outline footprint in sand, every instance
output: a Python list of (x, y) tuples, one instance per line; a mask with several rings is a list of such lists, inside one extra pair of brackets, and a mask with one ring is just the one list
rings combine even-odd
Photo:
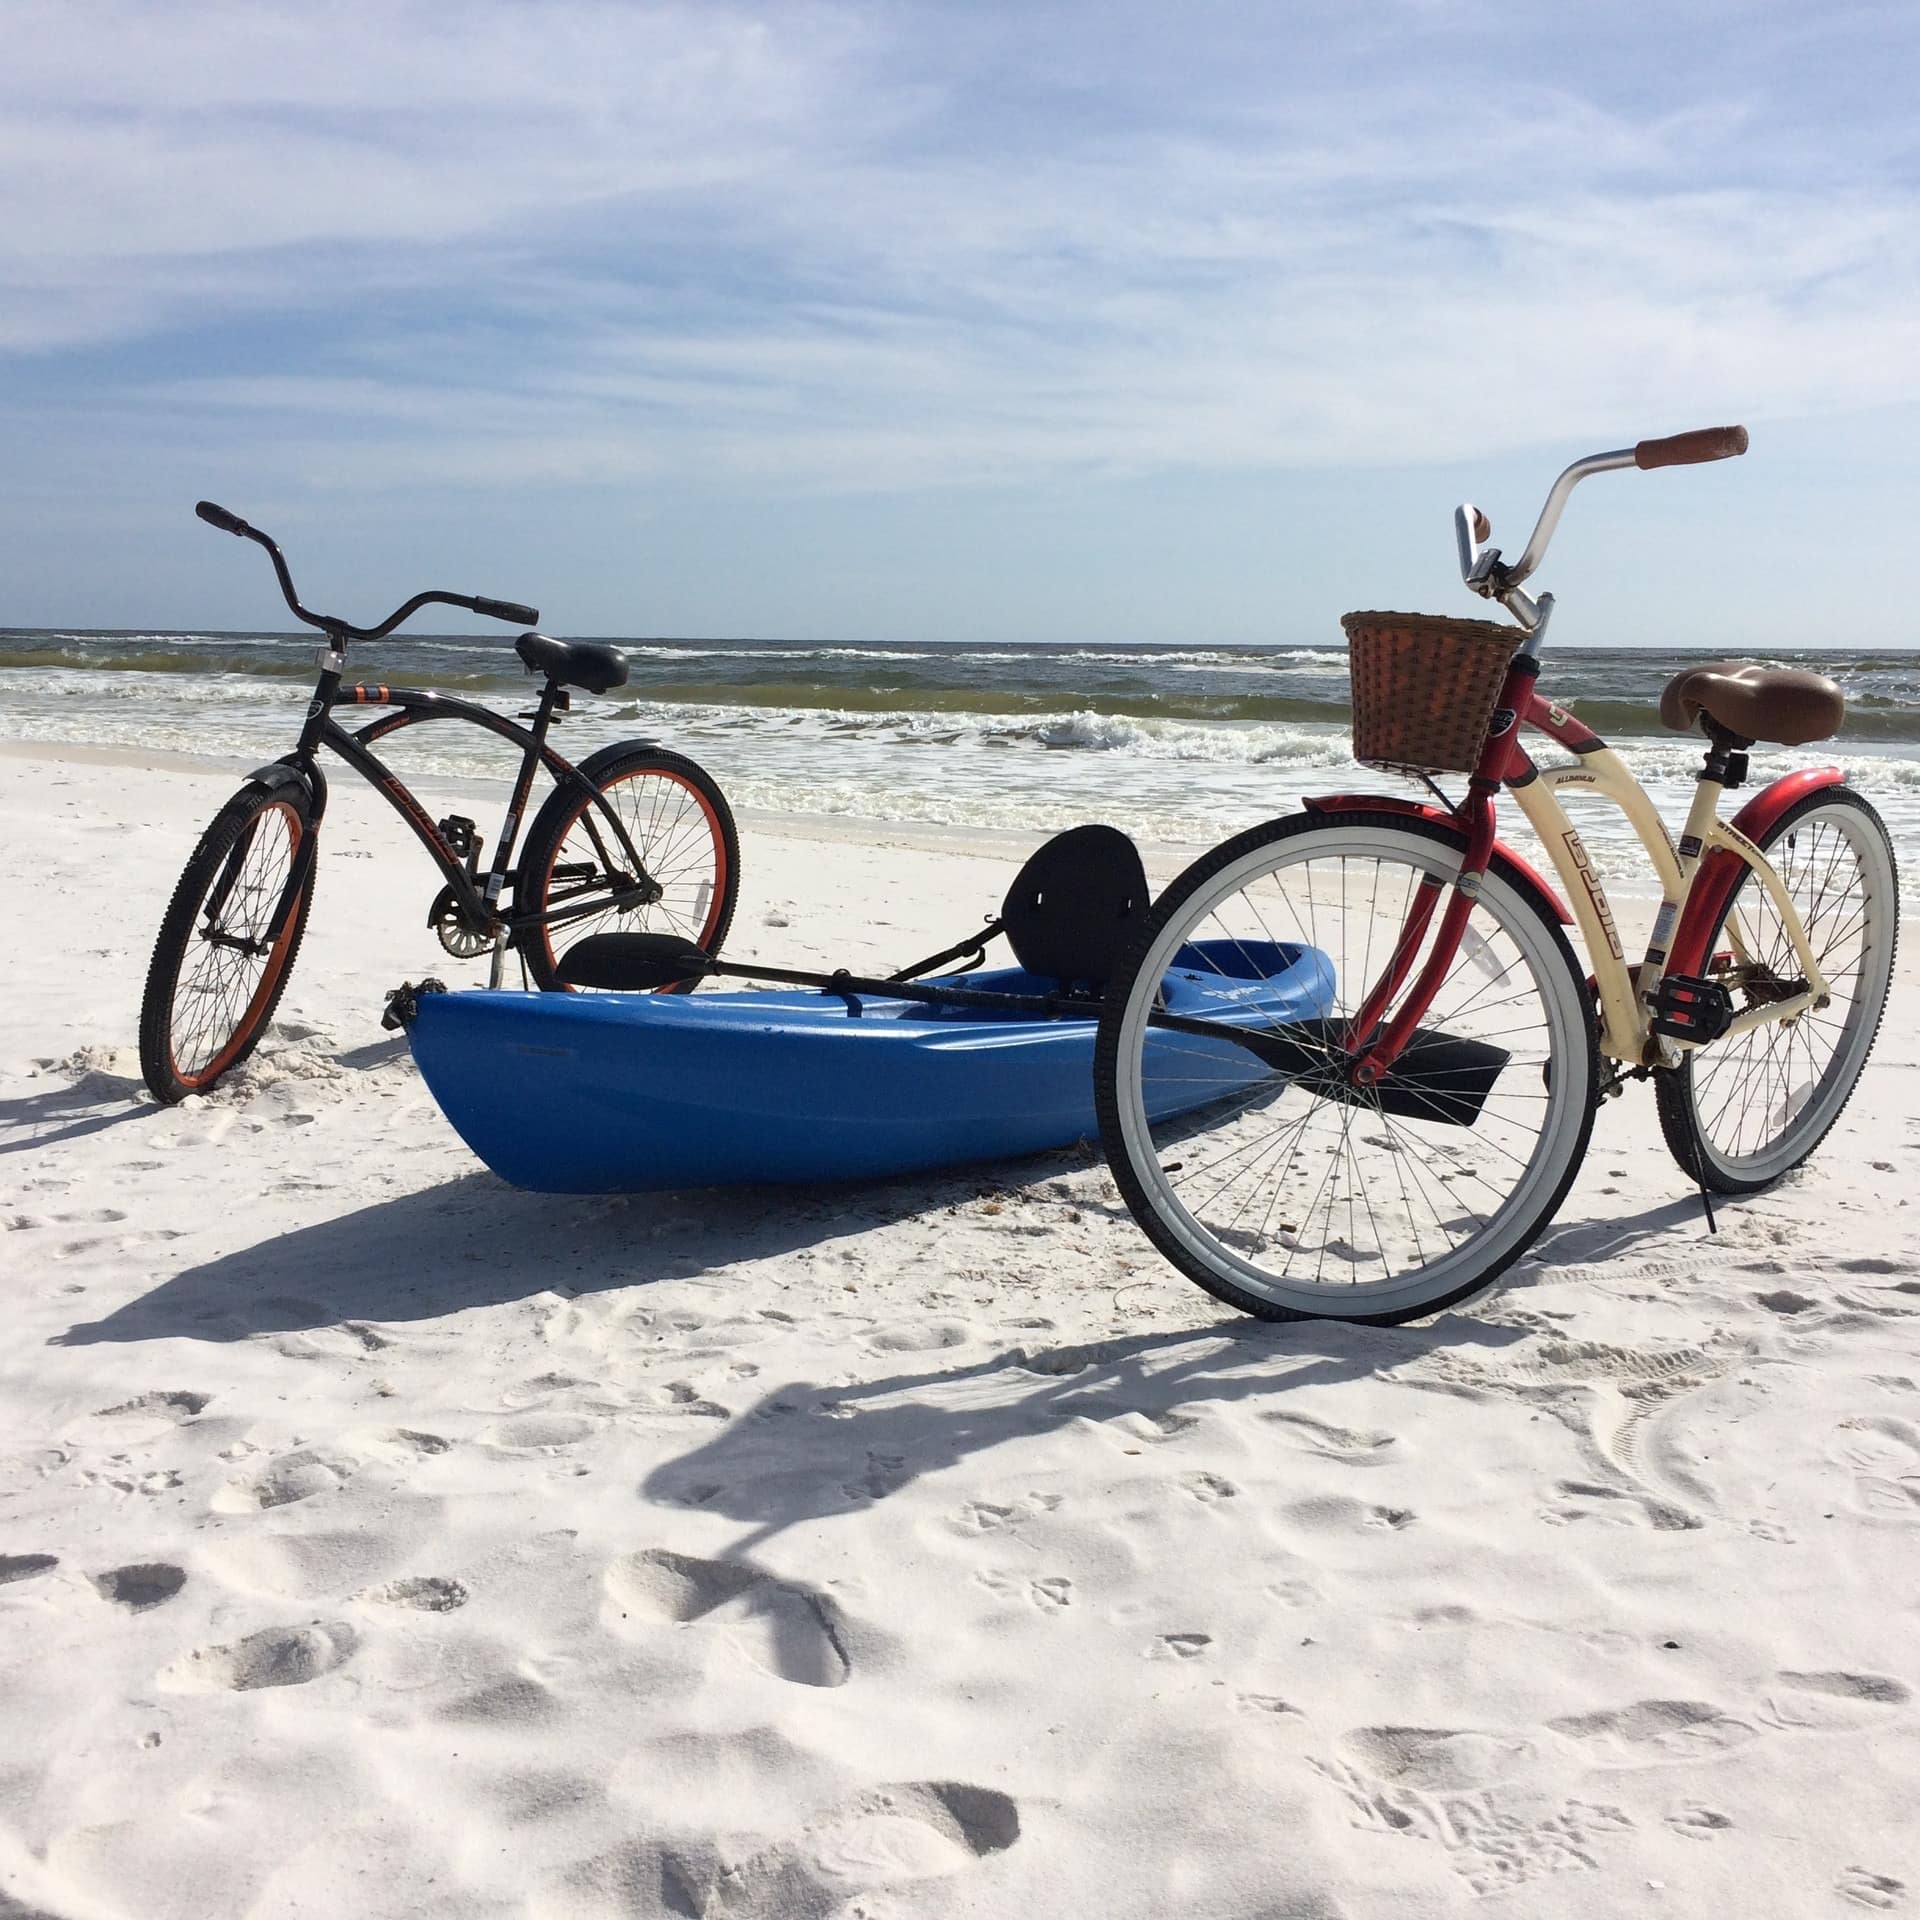
[(1587, 1481), (1563, 1480), (1557, 1484), (1562, 1500), (1544, 1509), (1543, 1516), (1550, 1524), (1563, 1525), (1595, 1520), (1603, 1524), (1645, 1526), (1660, 1531), (1685, 1531), (1702, 1529), (1704, 1521), (1674, 1504), (1632, 1488)]
[(1234, 1498), (1240, 1491), (1235, 1484), (1219, 1475), (1203, 1470), (1182, 1475), (1178, 1483), (1184, 1492), (1204, 1504), (1211, 1504)]
[(357, 1639), (352, 1629), (345, 1624), (316, 1622), (302, 1627), (263, 1629), (231, 1644), (217, 1645), (197, 1650), (161, 1672), (156, 1683), (165, 1690), (180, 1692), (246, 1691), (306, 1684), (339, 1667), (352, 1655)]
[(1212, 1636), (1201, 1632), (1182, 1632), (1162, 1635), (1149, 1652), (1151, 1657), (1183, 1659), (1192, 1659), (1202, 1656), (1212, 1643)]
[(210, 1403), (211, 1395), (185, 1390), (153, 1390), (119, 1404), (97, 1410), (94, 1419), (110, 1423), (114, 1439), (121, 1440), (156, 1436), (168, 1429), (196, 1418)]
[(1734, 1822), (1726, 1814), (1700, 1804), (1689, 1804), (1672, 1810), (1664, 1816), (1664, 1824), (1678, 1836), (1698, 1840), (1708, 1840), (1733, 1828)]
[(951, 1320), (936, 1320), (925, 1322), (907, 1323), (879, 1330), (870, 1336), (868, 1344), (874, 1351), (911, 1353), (940, 1351), (964, 1344), (972, 1337), (970, 1329), (963, 1323)]
[(1834, 1883), (1835, 1892), (1852, 1903), (1873, 1910), (1883, 1911), (1890, 1910), (1903, 1902), (1906, 1891), (1905, 1883), (1895, 1877), (1879, 1874), (1858, 1866), (1849, 1866)]
[(134, 1612), (144, 1612), (171, 1600), (185, 1584), (186, 1574), (180, 1567), (166, 1563), (140, 1563), (121, 1567), (91, 1577), (91, 1583), (102, 1598), (125, 1607)]
[(1709, 1703), (1683, 1700), (1645, 1700), (1623, 1708), (1550, 1720), (1547, 1724), (1555, 1732), (1585, 1748), (1596, 1764), (1629, 1766), (1660, 1762), (1680, 1762), (1713, 1758), (1756, 1737), (1757, 1730)]
[(1421, 1728), (1383, 1726), (1358, 1728), (1342, 1737), (1341, 1745), (1357, 1764), (1378, 1778), (1396, 1786), (1434, 1792), (1481, 1788), (1530, 1774), (1539, 1753), (1535, 1743), (1522, 1736), (1465, 1729)]
[(1913, 1689), (1893, 1676), (1842, 1671), (1781, 1671), (1764, 1700), (1760, 1717), (1777, 1727), (1807, 1730), (1847, 1730), (1876, 1720), (1889, 1709), (1909, 1704)]
[(1010, 1502), (968, 1501), (948, 1523), (956, 1531), (964, 1535), (1016, 1530), (1028, 1522), (1061, 1506), (1064, 1496), (1050, 1493), (1031, 1492)]
[(569, 1911), (599, 1910), (606, 1896), (615, 1896), (624, 1912), (634, 1887), (657, 1886), (664, 1910), (721, 1920), (879, 1920), (895, 1911), (888, 1892), (953, 1875), (1015, 1845), (1022, 1833), (1017, 1803), (1004, 1793), (964, 1783), (939, 1781), (886, 1786), (870, 1792), (810, 1823), (796, 1835), (732, 1862), (703, 1851), (692, 1858), (653, 1848), (624, 1848), (593, 1862), (571, 1877)]
[(1359, 1465), (1381, 1464), (1388, 1457), (1387, 1450), (1399, 1444), (1393, 1433), (1369, 1429), (1353, 1429), (1326, 1422), (1302, 1413), (1269, 1409), (1258, 1417), (1281, 1428), (1294, 1443), (1313, 1453)]
[(52, 1553), (0, 1554), (0, 1586), (25, 1581), (50, 1571), (58, 1565), (58, 1557)]
[(1833, 1458), (1854, 1472), (1854, 1500), (1861, 1510), (1876, 1517), (1920, 1521), (1920, 1429), (1907, 1420), (1891, 1416), (1860, 1416), (1841, 1423), (1831, 1447)]
[(396, 1579), (362, 1592), (356, 1597), (367, 1602), (427, 1612), (442, 1613), (453, 1611), (465, 1605), (470, 1597), (468, 1590), (458, 1579), (441, 1576), (410, 1576)]
[(341, 1448), (303, 1448), (275, 1458), (256, 1472), (234, 1480), (215, 1493), (210, 1504), (215, 1512), (234, 1514), (267, 1510), (313, 1497), (341, 1486), (376, 1456), (400, 1463), (446, 1452), (452, 1443), (437, 1435), (406, 1429), (361, 1431), (347, 1436), (348, 1446)]
[(484, 1444), (505, 1452), (552, 1452), (572, 1446), (591, 1435), (602, 1423), (584, 1414), (556, 1411), (534, 1411), (516, 1415), (496, 1423), (484, 1430), (480, 1437)]
[(1305, 1718), (1304, 1711), (1280, 1695), (1257, 1693), (1243, 1693), (1236, 1696), (1236, 1706), (1242, 1710), (1276, 1719), (1286, 1717)]
[[(1344, 1795), (1354, 1827), (1438, 1846), (1445, 1861), (1476, 1896), (1503, 1893), (1530, 1882), (1596, 1867), (1596, 1844), (1634, 1828), (1632, 1816), (1622, 1807), (1574, 1799), (1555, 1804), (1536, 1789), (1525, 1763), (1533, 1758), (1531, 1744), (1522, 1738), (1442, 1729), (1370, 1728), (1347, 1735), (1345, 1744), (1356, 1760), (1308, 1758), (1312, 1768)], [(1513, 1768), (1523, 1775), (1517, 1792), (1501, 1783)]]
[(1198, 1424), (1198, 1416), (1171, 1411), (1155, 1413), (1144, 1410), (1135, 1410), (1126, 1414), (1113, 1424), (1119, 1432), (1152, 1444), (1158, 1444), (1172, 1441)]
[(837, 1630), (831, 1603), (806, 1587), (781, 1581), (749, 1564), (705, 1560), (651, 1548), (615, 1562), (604, 1575), (603, 1623), (613, 1632), (627, 1634), (662, 1623), (716, 1628), (756, 1665), (784, 1680), (815, 1687), (838, 1687), (850, 1677), (851, 1665)]
[(1008, 1600), (1024, 1599), (1042, 1613), (1056, 1613), (1072, 1605), (1073, 1582), (1065, 1576), (1045, 1576), (1033, 1578), (1019, 1572), (1002, 1569), (986, 1569), (974, 1573), (975, 1581), (1000, 1598)]
[(1417, 1516), (1410, 1510), (1369, 1504), (1343, 1496), (1325, 1496), (1294, 1503), (1284, 1510), (1289, 1520), (1304, 1531), (1327, 1534), (1340, 1534), (1382, 1531), (1399, 1531), (1413, 1524)]

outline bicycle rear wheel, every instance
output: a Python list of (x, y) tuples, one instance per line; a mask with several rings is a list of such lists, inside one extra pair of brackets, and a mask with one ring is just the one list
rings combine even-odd
[[(147, 1086), (164, 1105), (207, 1090), (254, 1050), (285, 988), (305, 927), (313, 895), (312, 824), (304, 791), (247, 786), (211, 822), (181, 874), (158, 935), (143, 995), (140, 1028), (141, 1065)], [(299, 865), (305, 868), (296, 896), (281, 915), (287, 884)]]
[[(1894, 967), (1899, 915), (1896, 866), (1888, 831), (1871, 804), (1849, 788), (1829, 786), (1789, 807), (1761, 842), (1803, 921), (1815, 959), (1831, 990), (1831, 1002), (1783, 1022), (1766, 1023), (1688, 1054), (1679, 1067), (1656, 1076), (1656, 1095), (1665, 1138), (1682, 1172), (1720, 1193), (1752, 1193), (1768, 1186), (1809, 1157), (1839, 1117), (1864, 1067), (1882, 1019)], [(1709, 975), (1731, 988), (1738, 1014), (1800, 978), (1801, 966), (1773, 898), (1748, 868), (1708, 940)], [(1736, 914), (1746, 947), (1743, 960), (1729, 949), (1728, 922)]]
[[(1181, 876), (1158, 902), (1107, 991), (1096, 1044), (1095, 1098), (1109, 1164), (1135, 1219), (1178, 1269), (1221, 1300), (1264, 1319), (1333, 1318), (1385, 1325), (1436, 1311), (1484, 1287), (1530, 1245), (1564, 1198), (1586, 1147), (1595, 1105), (1597, 1054), (1592, 1006), (1564, 935), (1543, 901), (1497, 867), (1487, 874), (1455, 960), (1417, 1031), (1430, 1050), (1410, 1046), (1376, 1087), (1362, 1093), (1348, 1079), (1348, 1025), (1407, 957), (1381, 1017), (1392, 1017), (1431, 949), (1465, 841), (1457, 829), (1400, 815), (1359, 810), (1271, 821), (1212, 851)], [(1209, 969), (1266, 974), (1278, 957), (1310, 956), (1323, 1003), (1317, 1016), (1264, 1029), (1296, 1054), (1291, 1066), (1252, 1065), (1239, 1045), (1154, 1025), (1180, 979), (1205, 983)]]
[[(528, 930), (520, 941), (534, 985), (545, 991), (573, 991), (557, 976), (560, 956), (583, 937), (605, 931), (677, 933), (710, 953), (718, 951), (731, 924), (739, 885), (738, 833), (724, 793), (702, 767), (685, 756), (647, 745), (627, 744), (601, 750), (579, 768), (598, 787), (661, 893), (656, 902), (583, 913), (578, 917)], [(514, 901), (515, 917), (581, 907), (627, 883), (618, 840), (600, 810), (577, 788), (562, 786), (551, 794), (531, 827), (519, 862)]]

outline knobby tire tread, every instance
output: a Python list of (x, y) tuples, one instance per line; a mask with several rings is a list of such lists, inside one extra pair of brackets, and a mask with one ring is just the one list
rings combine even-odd
[[(318, 859), (309, 855), (306, 878), (294, 910), (291, 937), (274, 986), (221, 1075), (204, 1086), (189, 1085), (177, 1078), (171, 1041), (172, 998), (197, 923), (198, 910), (228, 854), (256, 815), (286, 794), (245, 786), (218, 811), (202, 834), (176, 884), (157, 935), (143, 992), (139, 1032), (139, 1051), (145, 1084), (162, 1105), (174, 1105), (192, 1093), (207, 1091), (251, 1056), (270, 1022), (295, 968), (310, 912), (317, 874)], [(297, 803), (304, 842), (317, 831), (306, 803)]]

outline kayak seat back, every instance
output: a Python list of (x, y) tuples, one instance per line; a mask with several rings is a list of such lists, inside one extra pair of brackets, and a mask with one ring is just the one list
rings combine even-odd
[(1062, 832), (1045, 843), (1025, 862), (1003, 902), (1000, 920), (1018, 963), (1028, 973), (1058, 982), (1063, 989), (1084, 986), (1096, 992), (1103, 990), (1116, 968), (1127, 941), (1137, 929), (1152, 899), (1140, 853), (1127, 835), (1107, 824), (1087, 824)]

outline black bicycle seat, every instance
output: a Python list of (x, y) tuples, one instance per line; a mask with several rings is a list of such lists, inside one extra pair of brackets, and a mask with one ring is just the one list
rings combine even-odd
[(516, 642), (516, 652), (530, 670), (544, 675), (558, 685), (576, 687), (595, 693), (605, 693), (626, 683), (630, 671), (626, 655), (618, 648), (602, 644), (562, 641), (534, 632), (523, 634)]

